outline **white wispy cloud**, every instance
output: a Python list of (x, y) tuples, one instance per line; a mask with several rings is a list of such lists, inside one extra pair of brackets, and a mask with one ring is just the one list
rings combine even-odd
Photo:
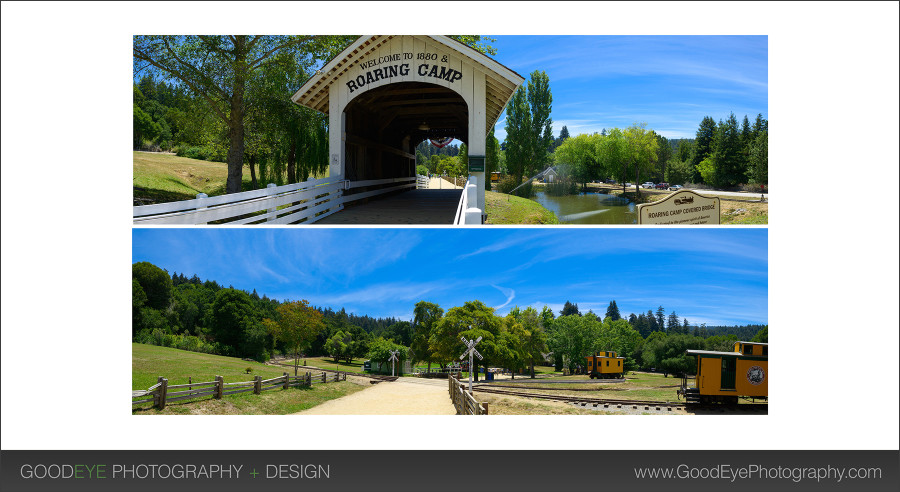
[(493, 307), (498, 310), (502, 309), (511, 303), (514, 298), (515, 300), (515, 291), (510, 288), (504, 288), (500, 286), (494, 285), (492, 283), (492, 286), (503, 294), (507, 298), (505, 303), (501, 305)]

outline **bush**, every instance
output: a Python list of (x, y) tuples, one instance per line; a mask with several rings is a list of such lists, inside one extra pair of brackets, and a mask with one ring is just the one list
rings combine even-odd
[[(502, 179), (498, 185), (498, 192), (508, 194), (519, 185), (513, 176), (507, 176)], [(534, 196), (534, 193), (532, 181), (529, 180), (524, 184), (512, 193), (516, 196), (527, 198)]]
[(768, 193), (768, 186), (764, 184), (754, 183), (750, 184), (743, 184), (739, 185), (740, 192), (741, 191), (755, 193)]
[(502, 193), (507, 194), (518, 185), (513, 176), (507, 175), (500, 180), (497, 186), (498, 192)]

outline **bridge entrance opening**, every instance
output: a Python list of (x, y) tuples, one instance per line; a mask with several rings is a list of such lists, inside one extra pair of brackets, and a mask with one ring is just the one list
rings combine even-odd
[(353, 99), (344, 110), (345, 148), (344, 175), (349, 181), (377, 180), (415, 176), (415, 146), (423, 140), (452, 137), (464, 142), (468, 141), (468, 109), (465, 99), (451, 89), (423, 82), (401, 82), (373, 89)]

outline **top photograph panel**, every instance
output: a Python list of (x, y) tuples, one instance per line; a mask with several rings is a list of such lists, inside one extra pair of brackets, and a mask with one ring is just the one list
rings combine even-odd
[(536, 224), (667, 225), (768, 224), (768, 36), (463, 36), (421, 35), (312, 36), (139, 36), (133, 38), (133, 225), (295, 224), (300, 225), (527, 225)]

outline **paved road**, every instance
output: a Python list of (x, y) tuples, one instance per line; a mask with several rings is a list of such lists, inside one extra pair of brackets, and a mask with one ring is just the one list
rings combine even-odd
[(449, 395), (448, 382), (444, 380), (426, 380), (410, 378), (401, 378), (393, 382), (381, 382), (366, 389), (338, 399), (333, 400), (296, 414), (325, 415), (456, 415), (455, 409)]

